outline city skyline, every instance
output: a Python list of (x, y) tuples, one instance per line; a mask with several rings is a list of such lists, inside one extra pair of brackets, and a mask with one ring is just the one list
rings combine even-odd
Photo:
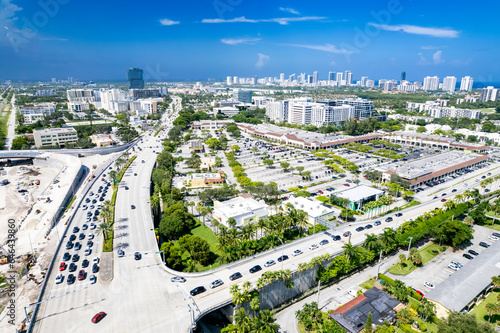
[[(490, 11), (445, 0), (439, 3), (427, 1), (416, 3), (404, 1), (346, 3), (332, 4), (323, 0), (308, 4), (297, 1), (280, 1), (270, 6), (264, 2), (220, 1), (196, 4), (194, 9), (189, 3), (158, 4), (130, 9), (131, 2), (123, 2), (120, 8), (108, 3), (82, 7), (73, 2), (59, 3), (51, 7), (41, 6), (34, 1), (22, 3), (12, 0), (5, 0), (0, 21), (5, 29), (0, 41), (1, 79), (24, 80), (49, 80), (53, 77), (64, 78), (70, 76), (84, 80), (127, 80), (123, 68), (138, 67), (144, 69), (144, 79), (158, 81), (181, 80), (224, 80), (226, 75), (249, 76), (273, 76), (280, 73), (319, 72), (319, 80), (327, 79), (329, 71), (352, 71), (355, 81), (363, 77), (399, 79), (403, 70), (410, 81), (422, 80), (426, 76), (473, 76), (476, 82), (500, 82), (500, 67), (497, 60), (491, 57), (499, 47), (495, 40), (499, 28), (494, 25), (494, 8), (500, 5), (488, 0)], [(74, 23), (75, 16), (92, 23), (85, 29)], [(441, 15), (446, 8), (447, 16)]]

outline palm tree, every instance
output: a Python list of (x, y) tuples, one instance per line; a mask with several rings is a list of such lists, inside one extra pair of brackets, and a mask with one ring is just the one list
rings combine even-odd
[(260, 317), (256, 317), (252, 322), (252, 333), (278, 333), (280, 326), (274, 322), (276, 321), (272, 314), (270, 310), (265, 310), (261, 312)]
[(352, 245), (350, 241), (349, 242), (343, 245), (342, 247), (346, 256), (347, 262), (354, 261), (356, 260), (357, 256), (357, 252), (356, 247)]
[(114, 222), (114, 206), (110, 200), (106, 200), (103, 204), (101, 209), (100, 216), (103, 220), (103, 222), (111, 222), (112, 225)]
[(106, 222), (103, 222), (99, 224), (96, 229), (96, 234), (98, 235), (103, 234), (105, 242), (108, 238), (108, 234), (113, 231), (112, 225), (110, 223)]
[(467, 226), (472, 227), (474, 223), (474, 219), (472, 217), (468, 216), (466, 216), (463, 221)]
[(455, 197), (455, 198), (459, 203), (463, 201), (462, 200), (464, 199), (464, 196), (461, 194), (457, 194)]
[(231, 217), (227, 220), (227, 223), (230, 228), (234, 228), (235, 227), (237, 223), (235, 219)]
[(396, 239), (396, 233), (393, 229), (387, 228), (389, 229), (384, 229), (384, 231), (381, 237), (381, 240), (382, 244), (386, 250), (392, 250), (393, 246), (395, 245)]
[(240, 308), (236, 309), (234, 314), (232, 318), (234, 323), (238, 328), (238, 333), (250, 333), (251, 331), (251, 321), (248, 317), (248, 313), (246, 312), (244, 308)]
[(485, 307), (486, 312), (489, 314), (489, 322), (491, 323), (493, 316), (493, 314), (497, 313), (499, 309), (499, 308), (498, 304), (494, 303), (487, 303)]
[(365, 240), (363, 244), (364, 247), (370, 251), (377, 252), (378, 252), (378, 248), (380, 247), (378, 236), (372, 233), (373, 234), (367, 234)]

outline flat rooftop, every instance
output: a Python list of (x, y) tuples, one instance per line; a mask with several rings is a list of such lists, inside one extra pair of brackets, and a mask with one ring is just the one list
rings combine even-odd
[(406, 179), (411, 180), (431, 174), (445, 169), (452, 168), (466, 162), (468, 162), (483, 156), (478, 154), (471, 154), (458, 151), (449, 151), (414, 160), (397, 162), (385, 165), (380, 168), (386, 171), (393, 171), (403, 178)]
[(454, 273), (448, 278), (426, 294), (427, 298), (439, 303), (448, 309), (454, 311), (461, 311), (478, 295), (491, 283), (491, 277), (500, 275), (500, 258), (498, 254), (500, 251), (500, 240), (493, 243), (490, 247), (484, 250), (481, 254), (470, 261), (462, 268)]
[(383, 195), (384, 191), (368, 186), (364, 185), (361, 185), (354, 187), (338, 192), (334, 193), (337, 196), (348, 199), (352, 202), (357, 202), (365, 198), (377, 195)]
[(35, 131), (42, 134), (50, 134), (61, 133), (72, 132), (76, 132), (76, 130), (72, 127), (63, 127), (59, 128), (53, 128), (37, 129), (33, 130)]
[(289, 200), (284, 201), (282, 204), (285, 205), (289, 203), (293, 205), (295, 209), (299, 209), (304, 211), (310, 216), (314, 218), (320, 216), (331, 213), (335, 211), (332, 206), (327, 205), (318, 200), (310, 198), (300, 197), (290, 197)]

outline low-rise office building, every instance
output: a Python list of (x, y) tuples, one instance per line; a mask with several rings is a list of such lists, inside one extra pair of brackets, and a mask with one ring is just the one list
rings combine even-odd
[(234, 218), (236, 221), (236, 227), (241, 227), (247, 224), (251, 224), (256, 223), (259, 219), (267, 217), (269, 214), (269, 206), (262, 200), (258, 201), (254, 199), (252, 195), (244, 193), (235, 198), (225, 201), (214, 201), (214, 206), (212, 215), (218, 222), (223, 224), (227, 227), (229, 227), (227, 222), (229, 218)]
[(361, 209), (365, 203), (378, 200), (380, 197), (384, 196), (385, 192), (381, 190), (368, 186), (364, 185), (360, 185), (350, 188), (334, 193), (333, 195), (343, 198), (348, 199), (350, 203), (350, 208), (353, 210)]
[(201, 121), (196, 121), (192, 122), (190, 126), (191, 126), (192, 129), (207, 130), (215, 130), (220, 129), (234, 122), (233, 120), (203, 120)]
[(189, 175), (190, 179), (189, 178), (190, 186), (193, 187), (201, 187), (217, 185), (223, 185), (225, 180), (224, 180), (223, 176), (224, 172), (220, 171), (216, 173), (193, 173)]
[(96, 144), (96, 145), (98, 148), (111, 146), (116, 145), (116, 141), (111, 138), (111, 135), (105, 134), (95, 134), (90, 136), (92, 143)]
[(60, 128), (53, 128), (34, 130), (33, 133), (36, 147), (57, 146), (63, 146), (68, 143), (74, 144), (78, 141), (77, 132), (73, 127), (64, 127)]
[(313, 225), (319, 223), (325, 225), (325, 222), (335, 217), (336, 210), (330, 205), (325, 204), (317, 200), (312, 198), (296, 197), (291, 197), (287, 200), (282, 202), (282, 208), (286, 211), (290, 210), (289, 209), (286, 204), (290, 204), (297, 210), (301, 210), (307, 212), (308, 222)]

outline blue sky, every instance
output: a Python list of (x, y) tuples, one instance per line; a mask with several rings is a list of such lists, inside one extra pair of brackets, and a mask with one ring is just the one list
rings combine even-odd
[(318, 71), (320, 79), (326, 79), (328, 71), (352, 71), (356, 80), (365, 75), (374, 79), (387, 78), (399, 79), (401, 71), (406, 71), (408, 80), (422, 80), (425, 75), (473, 76), (476, 81), (500, 81), (500, 29), (497, 23), (497, 15), (500, 5), (497, 1), (485, 0), (476, 5), (468, 1), (429, 0), (287, 1), (235, 0), (134, 1), (18, 0), (0, 0), (0, 79), (49, 80), (53, 77), (61, 79), (70, 76), (83, 80), (125, 80), (128, 67), (143, 67), (147, 79), (169, 80), (190, 79), (194, 80), (223, 79), (228, 75), (247, 76), (278, 76), (282, 72), (287, 74)]

